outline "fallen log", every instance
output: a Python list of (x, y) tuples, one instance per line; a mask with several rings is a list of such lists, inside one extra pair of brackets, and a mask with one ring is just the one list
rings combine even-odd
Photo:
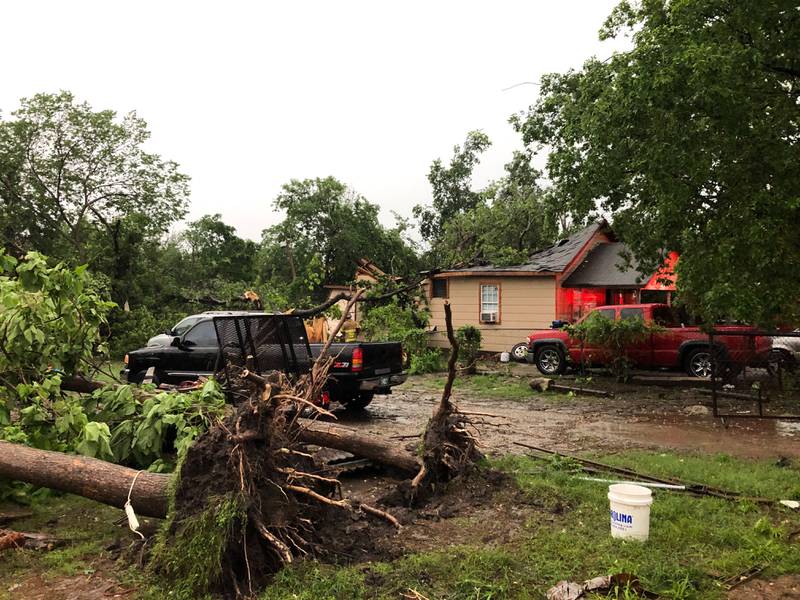
[[(123, 508), (137, 470), (93, 458), (31, 448), (23, 445), (0, 441), (0, 477), (21, 481), (78, 495), (119, 508)], [(316, 424), (301, 428), (298, 434), (298, 440), (304, 443), (345, 451), (411, 473), (417, 472), (421, 466), (418, 459), (395, 444), (374, 436), (361, 434), (335, 426)], [(131, 500), (136, 513), (143, 516), (163, 518), (167, 511), (167, 486), (170, 476), (142, 471), (138, 476), (131, 492)]]
[(31, 448), (23, 445), (0, 441), (0, 477), (27, 482), (36, 485), (75, 494), (120, 508), (124, 506), (130, 489), (132, 505), (138, 515), (163, 518), (167, 511), (167, 491), (168, 475), (145, 472), (140, 472), (131, 491), (131, 485), (137, 474), (136, 470), (93, 458)]
[(298, 438), (301, 442), (348, 452), (352, 454), (388, 465), (410, 473), (415, 473), (420, 469), (421, 463), (416, 457), (394, 444), (388, 442), (379, 437), (361, 434), (335, 426), (323, 426), (316, 424), (301, 429)]
[(599, 397), (614, 397), (614, 393), (609, 391), (599, 390), (576, 386), (569, 386), (557, 383), (551, 379), (543, 378), (534, 378), (529, 383), (530, 387), (536, 391), (548, 391), (553, 390), (567, 393), (571, 392), (577, 394)]

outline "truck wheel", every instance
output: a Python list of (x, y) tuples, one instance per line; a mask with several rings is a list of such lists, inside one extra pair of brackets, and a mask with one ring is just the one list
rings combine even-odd
[(135, 373), (130, 373), (127, 378), (127, 382), (130, 384), (140, 384), (143, 382), (146, 372), (147, 371), (143, 370)]
[(362, 410), (370, 404), (374, 398), (375, 393), (371, 392), (361, 392), (345, 404), (345, 408), (348, 410)]
[(689, 376), (701, 378), (710, 378), (713, 370), (713, 363), (712, 354), (709, 348), (702, 347), (691, 350), (688, 354), (685, 360), (685, 370)]
[(526, 342), (522, 342), (517, 344), (513, 346), (510, 353), (513, 360), (517, 362), (526, 362), (528, 353), (528, 346)]
[(557, 345), (544, 345), (536, 350), (535, 359), (537, 368), (543, 375), (558, 375), (564, 373), (566, 369), (566, 361), (562, 351)]
[(774, 349), (770, 351), (767, 359), (766, 368), (770, 375), (776, 375), (781, 368), (784, 371), (793, 372), (796, 370), (797, 364), (792, 354), (782, 349)]

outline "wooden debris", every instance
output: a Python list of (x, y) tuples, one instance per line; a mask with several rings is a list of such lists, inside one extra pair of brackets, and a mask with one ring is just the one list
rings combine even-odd
[(561, 392), (600, 397), (614, 397), (614, 393), (609, 391), (599, 390), (578, 386), (570, 386), (557, 383), (554, 380), (546, 378), (535, 378), (529, 381), (530, 387), (534, 390), (543, 392), (552, 390)]

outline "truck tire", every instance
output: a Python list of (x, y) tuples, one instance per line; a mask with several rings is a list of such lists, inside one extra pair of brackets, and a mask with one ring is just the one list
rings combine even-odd
[(684, 368), (688, 376), (706, 379), (711, 377), (713, 370), (713, 356), (710, 348), (706, 347), (698, 347), (690, 350), (687, 354), (684, 363)]
[(357, 395), (348, 401), (344, 405), (347, 410), (362, 410), (370, 404), (374, 398), (374, 392), (359, 392)]
[(536, 349), (535, 354), (535, 364), (540, 373), (547, 375), (559, 375), (564, 373), (566, 369), (566, 359), (562, 349), (553, 344), (547, 344)]
[(528, 353), (528, 346), (527, 342), (523, 342), (517, 344), (513, 346), (511, 350), (510, 355), (513, 360), (517, 362), (526, 362)]
[(147, 370), (142, 370), (135, 373), (128, 374), (127, 379), (127, 383), (132, 384), (142, 384)]

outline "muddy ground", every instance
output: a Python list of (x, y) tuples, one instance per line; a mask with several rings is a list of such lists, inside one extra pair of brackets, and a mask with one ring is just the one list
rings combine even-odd
[[(571, 396), (558, 392), (531, 392), (523, 397), (503, 398), (503, 387), (509, 384), (516, 386), (515, 393), (531, 378), (539, 376), (533, 366), (521, 364), (510, 367), (510, 376), (497, 377), (497, 388), (488, 392), (467, 386), (456, 388), (454, 398), (462, 411), (496, 414), (492, 417), (476, 417), (485, 453), (496, 455), (526, 452), (515, 441), (555, 450), (571, 452), (603, 452), (632, 448), (658, 449), (665, 448), (706, 453), (725, 453), (744, 458), (800, 457), (800, 421), (765, 419), (717, 419), (712, 416), (710, 397), (688, 383), (683, 387), (661, 387), (634, 383), (618, 384), (611, 377), (594, 376), (585, 387), (614, 391), (614, 397)], [(440, 377), (428, 375), (414, 377), (387, 396), (378, 396), (366, 410), (356, 413), (335, 410), (340, 424), (365, 432), (397, 439), (399, 443), (414, 445), (440, 396), (437, 387)], [(800, 414), (800, 396), (785, 395), (766, 404), (768, 412)], [(750, 412), (755, 415), (756, 405), (750, 402), (726, 400), (719, 406), (727, 411)], [(579, 385), (575, 377), (563, 377), (563, 384)]]
[[(606, 377), (594, 377), (583, 385), (614, 391), (614, 397), (572, 396), (557, 392), (528, 392), (527, 380), (538, 375), (530, 365), (512, 365), (501, 376), (480, 377), (481, 385), (471, 385), (466, 377), (456, 389), (453, 396), (462, 411), (492, 415), (475, 417), (484, 452), (491, 455), (527, 452), (514, 441), (565, 452), (603, 454), (629, 448), (668, 449), (706, 453), (725, 453), (744, 458), (800, 457), (800, 421), (737, 419), (726, 422), (712, 418), (709, 397), (692, 388), (671, 387), (665, 388), (636, 384), (620, 385)], [(510, 544), (521, 533), (518, 526), (542, 509), (529, 504), (513, 485), (477, 478), (443, 500), (415, 512), (397, 506), (390, 509), (404, 525), (404, 535), (388, 539), (398, 555), (462, 544)], [(393, 439), (412, 450), (440, 396), (442, 375), (416, 376), (387, 396), (378, 396), (366, 410), (354, 412), (335, 409), (339, 425)], [(38, 573), (2, 586), (0, 597), (45, 599), (136, 597), (136, 587), (121, 585), (107, 556), (98, 559), (89, 572), (69, 577), (44, 577)], [(400, 476), (368, 466), (350, 471), (343, 477), (344, 495), (374, 504), (400, 481)], [(800, 577), (789, 576), (772, 581), (755, 580), (738, 587), (729, 598), (799, 598)], [(771, 404), (768, 410), (800, 413), (800, 405), (792, 398), (783, 398)], [(756, 409), (753, 405), (738, 403), (724, 408), (739, 411)], [(565, 377), (563, 383), (575, 386), (575, 378)], [(487, 367), (496, 373), (497, 366)]]

